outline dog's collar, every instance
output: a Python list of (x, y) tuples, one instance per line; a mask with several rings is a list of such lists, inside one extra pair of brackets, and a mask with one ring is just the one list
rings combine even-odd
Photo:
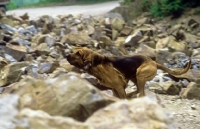
[(88, 64), (84, 66), (85, 71), (86, 70), (90, 68), (91, 66), (91, 64), (89, 62)]

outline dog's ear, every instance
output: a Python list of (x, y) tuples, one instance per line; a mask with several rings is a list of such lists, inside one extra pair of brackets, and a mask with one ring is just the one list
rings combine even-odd
[(82, 56), (83, 54), (83, 50), (79, 50), (74, 53), (78, 55), (78, 56)]
[(94, 54), (92, 58), (92, 65), (97, 65), (102, 63), (104, 58), (103, 56), (98, 54)]

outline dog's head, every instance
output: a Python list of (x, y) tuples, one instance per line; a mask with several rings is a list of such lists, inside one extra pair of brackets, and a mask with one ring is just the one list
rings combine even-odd
[(102, 62), (104, 58), (103, 56), (87, 48), (81, 48), (83, 49), (79, 49), (77, 50), (73, 53), (66, 56), (67, 59), (70, 64), (75, 66), (76, 67), (87, 70), (88, 69), (91, 67), (92, 67), (101, 63), (102, 63)]

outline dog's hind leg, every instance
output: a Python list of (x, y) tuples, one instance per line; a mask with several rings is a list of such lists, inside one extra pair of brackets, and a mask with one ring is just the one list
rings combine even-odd
[(141, 97), (145, 96), (145, 90), (144, 92), (145, 88), (146, 79), (141, 77), (138, 77), (137, 80), (137, 85), (136, 83), (137, 87), (137, 90), (139, 90), (139, 97)]
[(157, 72), (157, 66), (155, 62), (154, 61), (150, 61), (152, 62), (145, 63), (138, 68), (137, 71), (136, 77), (137, 81), (137, 84), (136, 84), (139, 91), (139, 97), (141, 97), (145, 96), (145, 83), (150, 80), (154, 78)]

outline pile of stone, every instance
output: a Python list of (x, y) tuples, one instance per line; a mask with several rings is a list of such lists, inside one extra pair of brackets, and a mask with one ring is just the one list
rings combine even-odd
[[(147, 84), (148, 89), (157, 93), (175, 95), (180, 94), (182, 98), (194, 99), (200, 99), (199, 93), (200, 89), (199, 83), (200, 77), (200, 38), (197, 38), (200, 34), (199, 24), (196, 19), (189, 18), (175, 24), (164, 23), (166, 21), (156, 21), (150, 17), (144, 16), (139, 17), (131, 23), (126, 23), (120, 15), (110, 13), (102, 17), (83, 17), (82, 15), (74, 16), (70, 15), (58, 16), (54, 18), (46, 15), (34, 20), (29, 20), (28, 14), (18, 17), (13, 15), (1, 16), (0, 21), (0, 93), (0, 124), (3, 129), (18, 128), (22, 129), (31, 128), (43, 129), (46, 128), (66, 128), (102, 129), (119, 128), (150, 129), (159, 128), (166, 129), (171, 126), (170, 115), (165, 112), (157, 103), (147, 98), (141, 98), (130, 100), (120, 100), (114, 97), (109, 93), (100, 91), (83, 78), (86, 78), (96, 82), (95, 78), (85, 74), (80, 70), (70, 65), (65, 58), (65, 55), (81, 47), (88, 47), (102, 54), (112, 56), (130, 55), (135, 53), (144, 54), (153, 58), (159, 63), (163, 64), (170, 68), (177, 67), (184, 67), (185, 63), (190, 59), (192, 60), (192, 67), (188, 73), (183, 75), (174, 77), (160, 71), (158, 71), (157, 76)], [(135, 86), (130, 83), (128, 91)], [(78, 72), (78, 74), (73, 73)]]

